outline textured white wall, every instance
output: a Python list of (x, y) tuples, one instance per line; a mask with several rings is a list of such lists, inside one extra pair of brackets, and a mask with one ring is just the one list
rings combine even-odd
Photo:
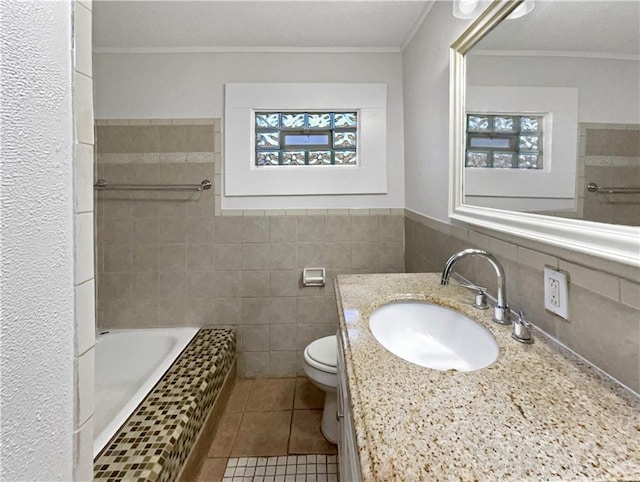
[(387, 171), (388, 191), (387, 195), (299, 196), (294, 200), (286, 196), (268, 198), (225, 198), (224, 209), (331, 208), (404, 207), (404, 161), (402, 81), (401, 55), (397, 53), (371, 54), (329, 53), (201, 53), (187, 54), (94, 54), (95, 114), (96, 119), (171, 118), (211, 118), (224, 116), (224, 84), (231, 82), (248, 82), (387, 83)]
[(452, 4), (448, 1), (437, 1), (417, 33), (403, 53), (403, 82), (405, 141), (405, 206), (409, 209), (443, 221), (448, 222), (449, 160), (449, 46), (462, 32), (471, 21), (455, 19), (452, 15)]
[(72, 480), (73, 444), (74, 311), (72, 170), (73, 148), (71, 73), (71, 9), (68, 2), (22, 2), (2, 1), (0, 27), (2, 74), (0, 86), (1, 110), (1, 217), (0, 246), (1, 364), (2, 382), (0, 387), (1, 411), (0, 481)]

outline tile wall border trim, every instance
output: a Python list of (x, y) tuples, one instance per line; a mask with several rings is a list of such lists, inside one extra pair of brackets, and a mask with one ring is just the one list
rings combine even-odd
[(133, 164), (176, 163), (186, 162), (191, 163), (214, 163), (213, 179), (214, 183), (214, 216), (300, 216), (365, 215), (405, 215), (405, 209), (397, 207), (375, 208), (313, 208), (253, 209), (222, 209), (222, 182), (223, 164), (221, 145), (221, 134), (222, 118), (166, 118), (162, 119), (95, 119), (95, 127), (114, 126), (164, 126), (187, 125), (214, 125), (214, 152), (206, 152), (112, 153), (96, 153), (96, 163), (101, 165), (108, 164)]

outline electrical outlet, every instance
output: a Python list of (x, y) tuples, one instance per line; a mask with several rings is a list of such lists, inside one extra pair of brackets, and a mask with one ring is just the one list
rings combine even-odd
[(549, 278), (549, 301), (554, 307), (559, 308), (560, 306), (560, 298), (559, 291), (560, 289), (558, 280), (553, 278)]
[(569, 319), (569, 307), (568, 284), (568, 279), (566, 273), (561, 272), (554, 269), (545, 267), (544, 270), (544, 291), (545, 309), (567, 320)]

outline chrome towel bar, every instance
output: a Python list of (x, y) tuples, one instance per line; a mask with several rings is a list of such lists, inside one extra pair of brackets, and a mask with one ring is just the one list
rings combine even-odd
[(636, 187), (602, 187), (595, 183), (587, 183), (587, 190), (590, 192), (602, 193), (607, 194), (636, 194), (640, 193), (640, 188)]
[(198, 191), (198, 192), (211, 189), (212, 183), (206, 179), (199, 184), (163, 185), (139, 184), (109, 184), (105, 179), (99, 179), (94, 186), (95, 189), (100, 191), (109, 190), (124, 190), (129, 191), (133, 190), (154, 191)]

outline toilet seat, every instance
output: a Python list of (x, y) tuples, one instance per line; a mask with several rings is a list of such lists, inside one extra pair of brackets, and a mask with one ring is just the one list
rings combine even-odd
[(335, 335), (331, 335), (314, 341), (307, 346), (304, 351), (304, 358), (306, 363), (312, 367), (324, 372), (332, 374), (337, 374), (337, 339)]

